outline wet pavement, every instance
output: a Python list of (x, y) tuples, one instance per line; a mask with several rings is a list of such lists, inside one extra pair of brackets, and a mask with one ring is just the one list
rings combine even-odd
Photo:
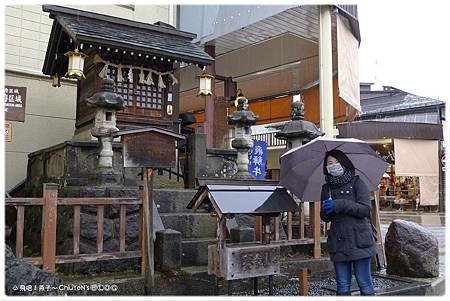
[(423, 226), (429, 230), (435, 235), (438, 240), (439, 250), (439, 259), (440, 273), (443, 274), (445, 273), (445, 213), (428, 213), (413, 211), (380, 211), (381, 231), (384, 243), (386, 234), (389, 226), (392, 221), (396, 219), (400, 219), (408, 221), (414, 222)]

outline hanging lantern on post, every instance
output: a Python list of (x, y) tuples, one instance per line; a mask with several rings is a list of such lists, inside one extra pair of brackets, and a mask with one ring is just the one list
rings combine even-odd
[(84, 66), (84, 60), (87, 55), (81, 52), (80, 53), (77, 47), (74, 51), (71, 51), (63, 54), (69, 58), (68, 66), (68, 70), (65, 76), (69, 78), (80, 79), (85, 79), (85, 76), (83, 72)]
[(210, 75), (204, 71), (202, 75), (197, 76), (199, 79), (199, 89), (198, 96), (203, 95), (201, 96), (205, 96), (212, 95), (211, 88), (211, 81), (215, 78), (211, 75)]
[(61, 78), (59, 74), (57, 73), (53, 75), (52, 76), (52, 86), (55, 87), (60, 87), (61, 85)]

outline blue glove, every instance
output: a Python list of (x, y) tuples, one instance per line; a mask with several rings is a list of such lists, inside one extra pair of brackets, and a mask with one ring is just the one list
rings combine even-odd
[(326, 214), (330, 214), (334, 212), (335, 210), (336, 205), (336, 201), (330, 198), (323, 202), (323, 208)]

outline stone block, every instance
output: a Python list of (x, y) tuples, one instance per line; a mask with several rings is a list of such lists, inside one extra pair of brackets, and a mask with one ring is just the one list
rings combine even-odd
[(161, 270), (170, 270), (179, 269), (181, 266), (181, 233), (175, 230), (169, 229), (164, 230), (156, 232), (155, 253), (155, 262), (157, 267)]
[(247, 227), (234, 227), (236, 228), (232, 228), (230, 232), (231, 240), (232, 243), (251, 242), (255, 240), (255, 232), (253, 228)]

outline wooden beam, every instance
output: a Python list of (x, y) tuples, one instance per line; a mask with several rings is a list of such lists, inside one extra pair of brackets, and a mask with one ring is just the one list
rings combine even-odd
[(310, 202), (309, 206), (310, 210), (310, 222), (309, 220), (312, 235), (314, 240), (314, 244), (313, 255), (314, 258), (320, 258), (321, 256), (321, 251), (320, 230), (320, 202)]
[(120, 252), (125, 252), (126, 231), (126, 205), (120, 205), (120, 209), (119, 228), (119, 246)]
[(41, 248), (42, 260), (42, 269), (46, 271), (55, 272), (56, 239), (57, 217), (57, 205), (58, 185), (54, 184), (50, 184), (46, 183), (48, 184), (44, 184), (43, 191), (43, 213), (42, 226), (43, 230), (42, 234), (42, 244)]
[(381, 225), (380, 221), (379, 208), (379, 204), (380, 200), (379, 195), (379, 190), (378, 190), (374, 192), (374, 201), (372, 202), (371, 219), (372, 223), (376, 229), (377, 231), (377, 240), (376, 244), (378, 256), (381, 266), (385, 266), (386, 265), (386, 261), (385, 257), (384, 248), (382, 240)]
[(292, 240), (292, 212), (288, 212), (287, 215), (287, 240)]
[(147, 296), (148, 295), (152, 295), (154, 287), (154, 254), (153, 231), (153, 178), (154, 170), (150, 168), (144, 168), (144, 194), (143, 205), (144, 227), (145, 228), (144, 235), (145, 248), (146, 252), (144, 255), (146, 258), (146, 268), (144, 276), (144, 283)]
[[(138, 258), (142, 256), (142, 253), (139, 251), (129, 251), (124, 253), (118, 252), (114, 252), (98, 254), (89, 254), (67, 255), (60, 255), (56, 256), (56, 264), (64, 264), (71, 263), (88, 262), (97, 261), (114, 260), (127, 259)], [(42, 265), (42, 257), (26, 257), (22, 259), (34, 265)]]
[(104, 205), (101, 205), (97, 206), (97, 236), (96, 245), (97, 253), (101, 253), (103, 252), (103, 248), (104, 226)]
[(308, 294), (309, 289), (308, 288), (308, 280), (307, 278), (308, 272), (307, 268), (300, 268), (298, 273), (299, 283), (299, 292), (298, 290), (299, 296), (307, 296)]
[[(139, 230), (138, 241), (138, 245), (141, 250), (142, 254), (146, 254), (145, 242), (144, 240), (145, 234), (145, 230), (143, 218), (143, 207), (142, 203), (139, 207)], [(142, 256), (141, 261), (141, 275), (144, 276), (146, 268), (146, 256)], [(143, 200), (144, 196), (144, 188), (141, 184), (139, 187), (139, 197), (141, 201)]]
[(80, 215), (81, 207), (79, 206), (74, 206), (74, 210), (73, 227), (73, 253), (74, 255), (78, 255), (79, 254), (80, 242)]
[(58, 198), (58, 205), (74, 206), (79, 205), (79, 206), (86, 205), (137, 205), (142, 203), (142, 201), (136, 198)]
[(16, 258), (18, 258), (19, 259), (23, 257), (23, 251), (24, 221), (24, 206), (18, 206), (17, 209), (16, 233)]
[(6, 198), (5, 201), (5, 205), (8, 206), (38, 206), (38, 205), (42, 206), (43, 204), (43, 198)]
[(302, 202), (300, 202), (299, 207), (299, 238), (301, 239), (305, 238), (304, 228), (305, 224), (304, 206), (304, 203)]
[(255, 240), (261, 242), (262, 240), (262, 216), (256, 216), (255, 219)]
[(279, 215), (274, 218), (274, 239), (275, 241), (279, 241), (280, 239), (280, 217)]

